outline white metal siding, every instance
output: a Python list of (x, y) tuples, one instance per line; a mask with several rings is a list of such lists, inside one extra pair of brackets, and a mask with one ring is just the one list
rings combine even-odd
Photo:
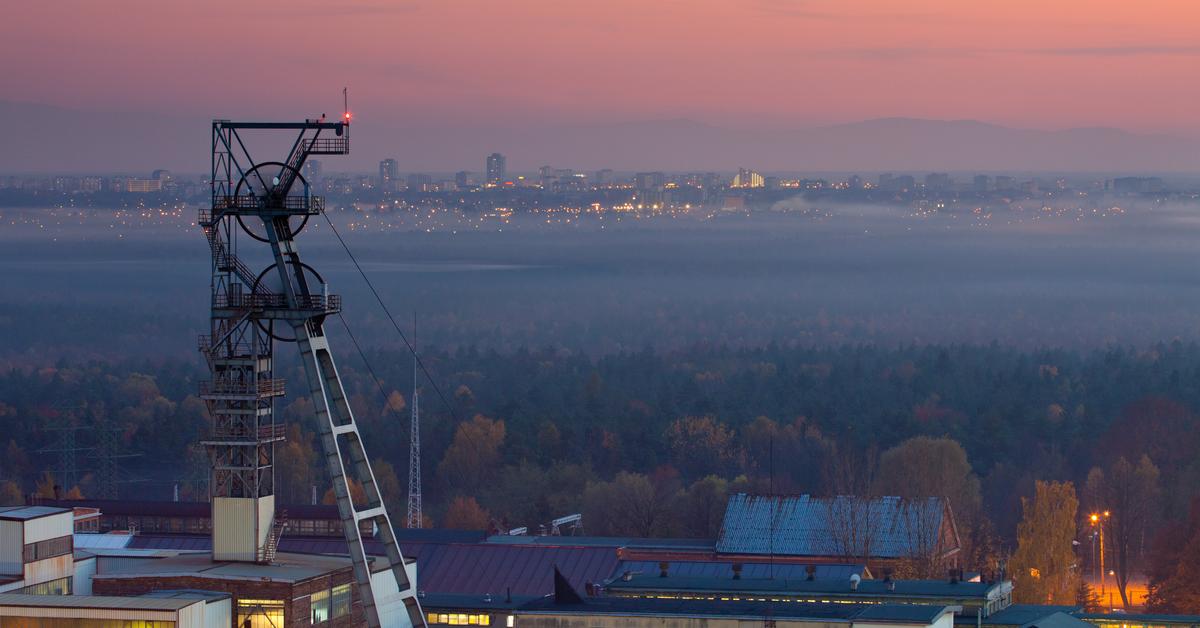
[(24, 574), (25, 586), (30, 586), (66, 577), (71, 576), (74, 570), (74, 557), (70, 554), (31, 562), (24, 565)]
[(179, 610), (177, 614), (178, 618), (175, 628), (205, 628), (205, 601), (199, 600), (194, 604)]
[(232, 607), (232, 600), (227, 598), (220, 600), (210, 602), (205, 605), (204, 616), (204, 628), (228, 628), (233, 624)]
[(25, 521), (25, 544), (72, 535), (73, 531), (73, 515), (71, 511), (64, 512)]
[(274, 494), (263, 498), (258, 499), (257, 543), (259, 547), (264, 546), (271, 530), (275, 513), (275, 499)]
[(0, 574), (11, 575), (22, 575), (22, 563), (24, 539), (23, 534), (23, 523), (19, 521), (0, 521)]
[(73, 591), (73, 595), (92, 595), (92, 578), (96, 572), (98, 564), (97, 558), (93, 557), (76, 562), (74, 568)]
[(236, 498), (216, 497), (213, 501), (213, 543), (214, 559), (219, 560), (252, 561), (256, 560), (256, 531), (257, 500), (252, 498)]

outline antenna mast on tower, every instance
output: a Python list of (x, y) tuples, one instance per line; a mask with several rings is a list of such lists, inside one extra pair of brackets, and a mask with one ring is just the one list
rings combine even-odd
[(416, 350), (416, 315), (414, 311), (413, 344), (414, 369), (412, 399), (409, 466), (409, 479), (407, 513), (407, 528), (422, 528), (422, 499), (420, 453), (419, 402), (418, 375), (419, 369)]

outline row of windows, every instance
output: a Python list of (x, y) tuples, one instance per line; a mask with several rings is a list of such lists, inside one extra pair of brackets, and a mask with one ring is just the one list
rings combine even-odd
[(51, 558), (72, 553), (73, 547), (73, 536), (65, 536), (24, 545), (24, 563)]
[(38, 584), (27, 586), (16, 591), (16, 593), (39, 595), (71, 595), (72, 591), (72, 577), (66, 577)]
[(310, 600), (311, 616), (311, 623), (316, 624), (350, 614), (351, 600), (351, 585), (345, 584), (336, 586), (329, 590), (324, 590), (313, 593)]
[[(133, 527), (145, 533), (188, 533), (197, 534), (211, 532), (211, 519), (204, 517), (123, 516), (113, 515), (106, 515), (99, 522), (79, 531), (103, 531), (124, 530)], [(317, 519), (291, 519), (285, 534), (292, 534), (302, 536), (333, 536), (340, 537), (343, 533), (342, 526), (339, 520)]]
[(442, 624), (456, 626), (471, 625), (486, 626), (490, 626), (491, 622), (491, 617), (487, 614), (442, 613), (429, 613), (427, 617), (428, 623), (433, 624)]

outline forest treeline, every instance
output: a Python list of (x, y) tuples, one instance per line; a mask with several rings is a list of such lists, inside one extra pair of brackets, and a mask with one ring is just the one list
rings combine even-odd
[[(561, 349), (429, 352), (423, 356), (435, 383), (423, 382), (421, 396), (426, 512), (431, 525), (458, 527), (537, 526), (559, 516), (580, 511), (591, 534), (712, 537), (718, 530), (727, 494), (740, 490), (826, 495), (861, 494), (946, 497), (955, 511), (967, 569), (994, 570), (1005, 557), (1020, 565), (1036, 552), (1027, 543), (1055, 535), (1029, 532), (1044, 524), (1088, 547), (1088, 513), (1108, 509), (1117, 570), (1149, 573), (1156, 584), (1151, 601), (1168, 610), (1185, 603), (1171, 590), (1190, 575), (1176, 573), (1183, 551), (1200, 555), (1200, 516), (1191, 506), (1200, 489), (1200, 344), (1167, 343), (1140, 349), (1022, 351), (998, 345), (739, 349), (700, 346), (670, 353), (647, 350), (594, 357)], [(60, 363), (50, 368), (14, 368), (0, 375), (0, 417), (6, 427), (0, 497), (11, 501), (31, 492), (77, 491), (87, 496), (168, 497), (177, 485), (184, 498), (203, 499), (207, 461), (194, 444), (207, 430), (207, 412), (194, 391), (206, 374), (199, 362)], [(400, 511), (405, 495), (412, 360), (401, 353), (367, 350), (382, 389), (358, 360), (346, 358), (340, 367), (386, 496)], [(277, 448), (278, 492), (283, 503), (305, 503), (326, 493), (309, 400), (293, 396), (279, 401), (277, 417), (288, 424), (288, 441)], [(1045, 600), (1078, 594), (1077, 580), (1062, 580), (1044, 592)], [(276, 374), (295, 384), (303, 379), (297, 364)], [(68, 433), (75, 445), (73, 476), (63, 448)]]

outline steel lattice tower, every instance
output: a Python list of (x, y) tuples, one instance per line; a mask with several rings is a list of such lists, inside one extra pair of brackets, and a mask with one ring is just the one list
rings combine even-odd
[(407, 528), (422, 528), (422, 496), (420, 454), (419, 399), (418, 377), (419, 367), (416, 351), (416, 319), (414, 314), (413, 350), (414, 354), (413, 367), (414, 371), (413, 380), (410, 438), (409, 467), (409, 478), (407, 512)]
[[(375, 627), (386, 617), (389, 625), (424, 627), (425, 622), (338, 373), (324, 328), (325, 317), (340, 311), (340, 297), (329, 294), (321, 275), (301, 261), (295, 239), (309, 219), (325, 210), (322, 197), (313, 196), (301, 172), (309, 155), (343, 155), (349, 152), (349, 116), (332, 123), (323, 119), (292, 123), (253, 123), (216, 120), (212, 126), (212, 204), (198, 217), (212, 254), (211, 330), (198, 341), (210, 367), (211, 379), (200, 384), (201, 397), (207, 402), (212, 421), (211, 438), (204, 443), (210, 455), (214, 559), (271, 563), (287, 519), (275, 515), (274, 447), (284, 438), (284, 426), (274, 421), (274, 400), (284, 394), (284, 382), (274, 377), (274, 343), (296, 342), (304, 368), (307, 388), (313, 402), (323, 451), (368, 626)], [(243, 138), (270, 133), (291, 132), (296, 136), (285, 162), (255, 162)], [(238, 256), (238, 242), (270, 251), (274, 264), (255, 274)], [(367, 559), (362, 528), (377, 530), (376, 538), (385, 548), (385, 556)], [(352, 503), (350, 485), (362, 486), (366, 503)]]

